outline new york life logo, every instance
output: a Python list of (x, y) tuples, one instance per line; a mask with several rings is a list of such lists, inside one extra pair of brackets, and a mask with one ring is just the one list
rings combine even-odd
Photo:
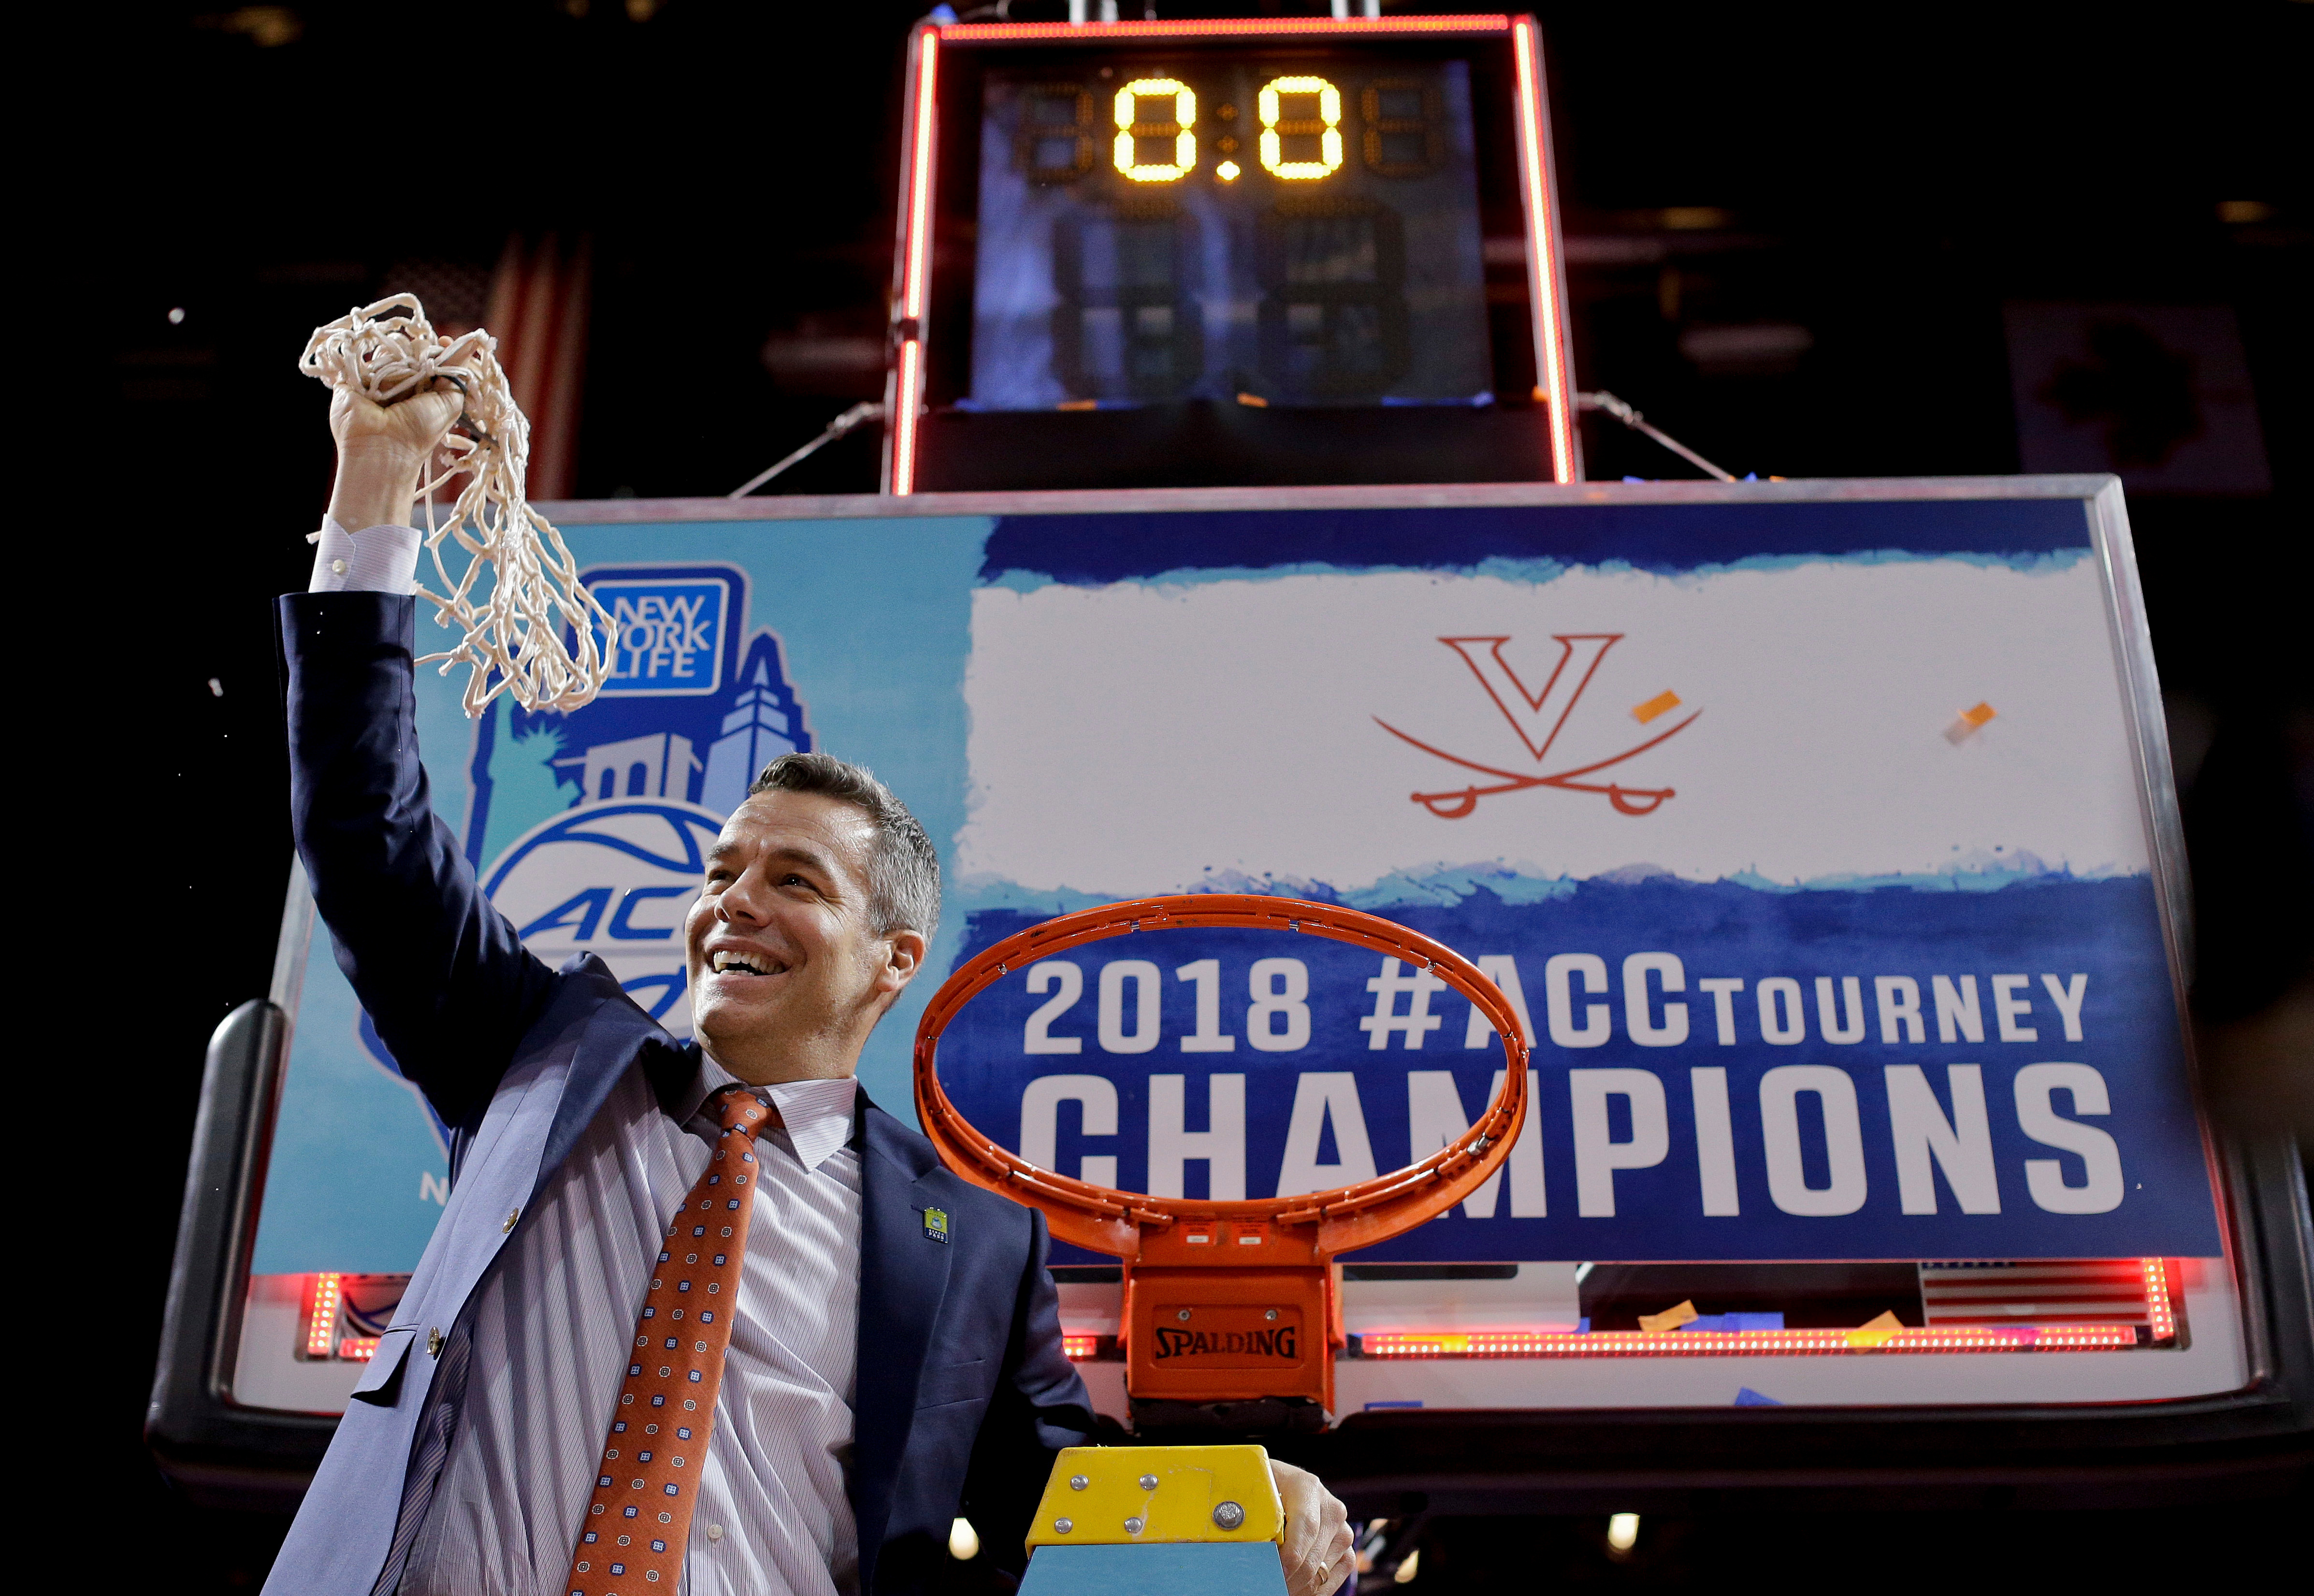
[(614, 618), (606, 646), (611, 669), (601, 693), (613, 698), (712, 694), (721, 685), (722, 639), (730, 630), (731, 580), (725, 577), (703, 577), (695, 580), (605, 577), (587, 584)]
[[(484, 890), (536, 956), (554, 966), (580, 953), (601, 957), (632, 997), (672, 1032), (687, 1035), (690, 1021), (681, 925), (700, 888), (705, 852), (761, 768), (782, 754), (813, 748), (804, 707), (786, 675), (781, 639), (767, 629), (746, 637), (748, 578), (735, 566), (596, 568), (584, 578), (612, 615), (611, 677), (594, 703), (564, 716), (507, 710), (504, 727), (487, 719), (477, 730), (475, 801), (469, 843)], [(489, 807), (517, 797), (495, 790), (488, 772), (508, 766), (552, 777), (531, 787), (522, 832), (485, 863), (479, 857), (486, 833), (505, 835), (507, 816), (490, 828)], [(481, 742), (491, 735), (510, 736), (528, 758), (510, 762)]]
[[(1553, 634), (1559, 657), (1540, 688), (1533, 690), (1503, 655), (1511, 635), (1439, 638), (1462, 659), (1537, 767), (1550, 764), (1551, 751), (1612, 648), (1625, 634)], [(1700, 710), (1615, 754), (1555, 770), (1524, 771), (1491, 764), (1452, 753), (1375, 718), (1391, 735), (1447, 763), (1494, 780), (1411, 795), (1411, 800), (1450, 820), (1470, 816), (1482, 798), (1539, 787), (1605, 796), (1618, 812), (1636, 816), (1649, 814), (1677, 794), (1674, 788), (1627, 786), (1603, 773), (1669, 740), (1693, 722)], [(1677, 694), (1667, 690), (1630, 710), (1643, 727), (1681, 706)]]

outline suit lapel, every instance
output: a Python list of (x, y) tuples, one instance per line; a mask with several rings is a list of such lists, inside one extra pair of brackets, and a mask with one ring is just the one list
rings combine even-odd
[(854, 1449), (851, 1488), (860, 1552), (860, 1589), (872, 1592), (875, 1558), (888, 1523), (895, 1483), (906, 1450), (922, 1374), (948, 1280), (953, 1248), (927, 1237), (923, 1210), (938, 1200), (923, 1190), (924, 1181), (941, 1168), (928, 1143), (918, 1142), (860, 1093), (862, 1206), (858, 1364), (854, 1406)]
[(562, 967), (563, 988), (544, 1019), (551, 1019), (568, 1010), (587, 1015), (544, 1148), (534, 1187), (534, 1197), (569, 1154), (599, 1111), (627, 1067), (640, 1057), (662, 1102), (686, 1083), (696, 1060), (625, 994), (608, 968), (592, 955), (585, 955)]

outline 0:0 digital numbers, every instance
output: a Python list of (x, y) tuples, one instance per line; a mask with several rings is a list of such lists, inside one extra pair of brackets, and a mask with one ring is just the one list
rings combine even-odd
[[(1285, 181), (1311, 181), (1329, 177), (1344, 164), (1343, 97), (1338, 85), (1320, 75), (1294, 75), (1273, 78), (1258, 91), (1259, 157), (1263, 170)], [(1197, 165), (1197, 94), (1188, 85), (1174, 78), (1143, 78), (1126, 84), (1114, 96), (1113, 163), (1117, 173), (1136, 183), (1169, 183), (1184, 177)], [(1225, 181), (1236, 174), (1234, 163), (1226, 163), (1218, 174)]]
[[(1259, 157), (1263, 169), (1285, 181), (1312, 181), (1329, 176), (1343, 163), (1344, 143), (1339, 129), (1343, 104), (1338, 88), (1324, 78), (1306, 75), (1277, 77), (1260, 89), (1258, 102), (1260, 123)], [(1316, 161), (1285, 159), (1285, 139), (1312, 136), (1320, 139)], [(1287, 96), (1316, 98), (1318, 115), (1315, 119), (1283, 117), (1283, 102)]]
[[(1114, 163), (1118, 172), (1135, 182), (1169, 182), (1179, 179), (1195, 167), (1197, 159), (1196, 121), (1197, 101), (1194, 91), (1176, 79), (1139, 79), (1120, 88), (1114, 100), (1114, 117), (1117, 130), (1114, 142)], [(1171, 161), (1143, 162), (1139, 157), (1139, 144), (1143, 140), (1170, 141)], [(1170, 102), (1170, 115), (1162, 118), (1143, 118), (1138, 108), (1143, 99)]]

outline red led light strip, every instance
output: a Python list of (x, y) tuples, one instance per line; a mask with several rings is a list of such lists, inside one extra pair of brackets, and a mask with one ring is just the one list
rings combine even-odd
[(893, 437), (890, 492), (897, 497), (913, 494), (919, 414), (923, 384), (922, 351), (931, 241), (930, 221), (936, 119), (937, 52), (941, 31), (927, 28), (921, 31), (910, 140), (905, 259), (900, 311), (905, 327), (896, 375), (890, 420)]
[(2159, 1258), (2141, 1259), (2146, 1309), (2152, 1339), (2157, 1342), (2173, 1340), (2177, 1334), (2176, 1318), (2170, 1301), (2166, 1260)]
[(912, 135), (908, 227), (910, 248), (904, 287), (903, 315), (911, 319), (921, 317), (924, 308), (924, 286), (929, 253), (928, 212), (931, 200), (932, 155), (933, 151), (938, 32), (929, 29), (922, 35)]
[(309, 1359), (328, 1359), (333, 1355), (336, 1328), (342, 1303), (341, 1274), (336, 1273), (324, 1273), (314, 1275), (308, 1318), (305, 1354)]
[(346, 1336), (340, 1341), (336, 1356), (344, 1360), (366, 1362), (373, 1358), (380, 1338), (373, 1336)]
[(1802, 1355), (2118, 1349), (2136, 1345), (2134, 1327), (2114, 1326), (2025, 1327), (1942, 1330), (1910, 1328), (1868, 1342), (1850, 1340), (1858, 1332), (1840, 1330), (1643, 1333), (1632, 1332), (1554, 1333), (1385, 1334), (1361, 1336), (1362, 1354), (1368, 1358), (1463, 1359)]
[(908, 339), (902, 343), (896, 381), (899, 418), (896, 426), (891, 492), (896, 496), (912, 495), (916, 434), (916, 398), (921, 384), (921, 341)]
[(1558, 219), (1550, 207), (1553, 190), (1550, 133), (1541, 106), (1540, 40), (1532, 19), (1522, 17), (1513, 26), (1513, 50), (1517, 72), (1519, 159), (1528, 233), (1528, 272), (1540, 385), (1547, 403), (1547, 419), (1554, 482), (1567, 484), (1577, 481), (1568, 342), (1561, 299)]
[(1128, 22), (1081, 25), (1064, 22), (951, 24), (938, 30), (943, 39), (958, 43), (1096, 42), (1119, 39), (1164, 39), (1262, 35), (1273, 36), (1499, 33), (1512, 27), (1511, 17), (1502, 14), (1466, 14), (1423, 17), (1260, 19), (1251, 18)]
[(1064, 1354), (1071, 1361), (1085, 1361), (1092, 1358), (1098, 1354), (1100, 1338), (1098, 1335), (1064, 1333), (1063, 1339)]

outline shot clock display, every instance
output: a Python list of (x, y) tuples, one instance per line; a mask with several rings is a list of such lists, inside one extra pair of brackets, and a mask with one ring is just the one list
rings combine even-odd
[(920, 25), (911, 52), (894, 302), (887, 487), (891, 491), (1391, 481), (1574, 481), (1578, 474), (1538, 31), (1530, 17), (1474, 15), (1356, 19), (1266, 18), (1094, 24), (976, 22)]
[(1329, 62), (1210, 61), (1139, 71), (1090, 66), (1065, 76), (1032, 69), (989, 73), (984, 84), (970, 403), (993, 410), (1048, 410), (1072, 401), (1109, 404), (1253, 395), (1273, 404), (1488, 403), (1492, 394), (1468, 65), (1461, 61), (1377, 65), (1349, 72)]

